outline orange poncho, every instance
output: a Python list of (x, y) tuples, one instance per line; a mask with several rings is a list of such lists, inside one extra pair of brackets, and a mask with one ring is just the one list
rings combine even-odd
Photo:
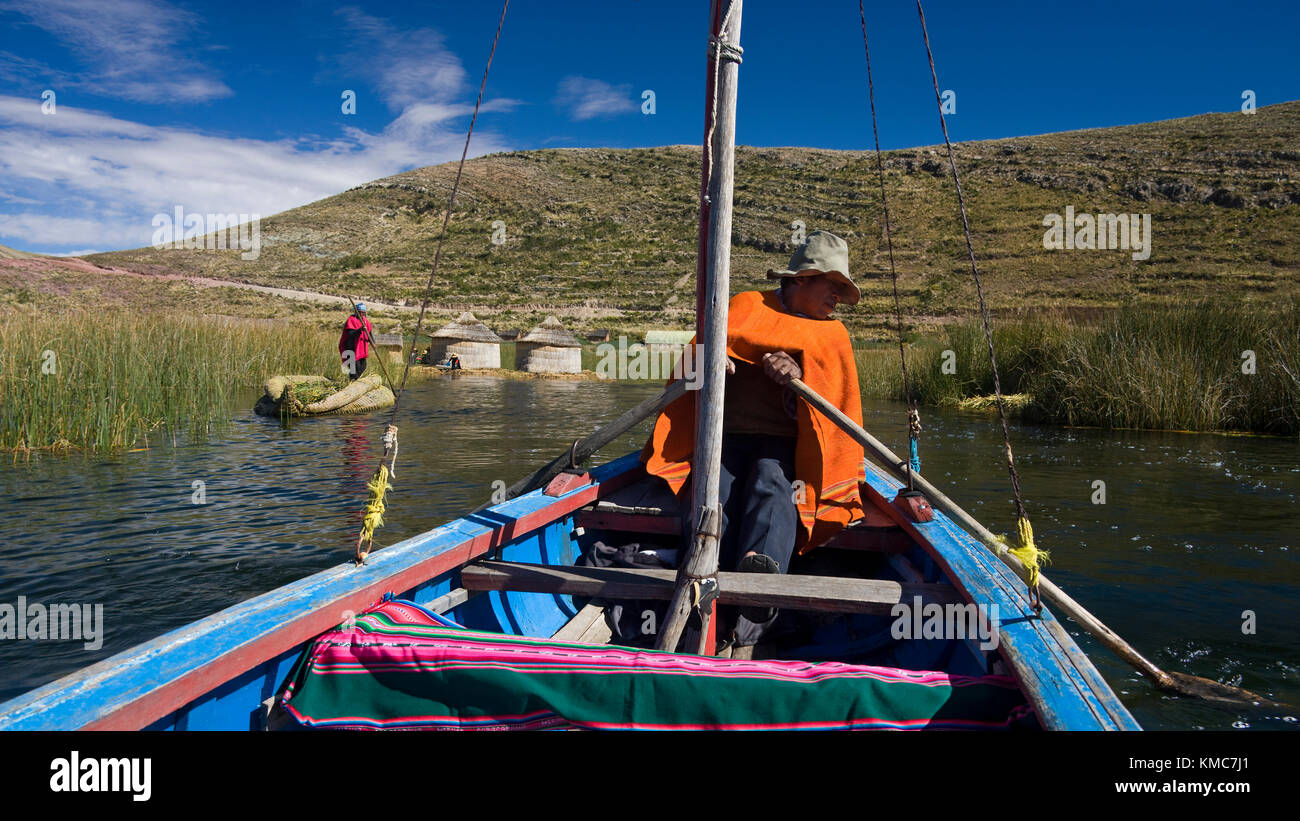
[[(860, 425), (862, 418), (857, 374), (847, 329), (840, 321), (807, 319), (782, 312), (776, 293), (744, 292), (730, 300), (727, 355), (739, 361), (760, 365), (764, 354), (785, 351), (801, 362), (804, 382)], [(858, 484), (865, 480), (862, 447), (802, 399), (797, 409), (798, 434), (795, 459), (795, 479), (804, 481), (803, 501), (798, 504), (801, 526), (795, 547), (800, 554), (822, 544), (846, 525), (863, 516)], [(696, 396), (691, 391), (664, 409), (641, 456), (647, 472), (663, 478), (679, 495), (690, 473), (694, 438)]]

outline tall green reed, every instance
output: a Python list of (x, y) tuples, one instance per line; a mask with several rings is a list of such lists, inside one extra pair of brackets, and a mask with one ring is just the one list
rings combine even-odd
[[(1280, 434), (1300, 434), (1300, 299), (1292, 298), (1274, 303), (1208, 302), (1123, 307), (1095, 324), (1037, 316), (994, 320), (994, 341), (1003, 394), (1028, 393), (1033, 397), (1024, 414), (1030, 418), (1064, 424), (1175, 430), (1246, 431)], [(982, 324), (975, 319), (951, 324), (940, 337), (923, 340), (908, 348), (908, 365), (913, 397), (927, 405), (954, 405), (963, 398), (992, 394), (993, 380)], [(897, 348), (859, 350), (858, 367), (864, 394), (879, 398), (904, 399)]]
[(333, 335), (303, 326), (268, 327), (260, 324), (176, 315), (113, 315), (86, 313), (61, 316), (26, 316), (13, 313), (0, 318), (0, 398), (0, 449), (76, 447), (89, 450), (112, 450), (184, 435), (201, 439), (224, 428), (242, 392), (258, 385), (269, 375), (288, 372), (333, 373), (340, 368)]
[(1300, 431), (1300, 299), (1275, 304), (1211, 302), (1125, 307), (1093, 329), (1077, 329), (1054, 354), (1047, 367), (1035, 375), (1030, 388), (1038, 412), (1045, 419), (1072, 424), (1179, 430), (1227, 430), (1290, 434)]

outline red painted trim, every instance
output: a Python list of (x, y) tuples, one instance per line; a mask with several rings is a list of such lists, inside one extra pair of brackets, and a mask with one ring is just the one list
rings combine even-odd
[(926, 523), (933, 521), (934, 513), (928, 502), (923, 496), (915, 495), (906, 495), (900, 492), (892, 502), (892, 507), (899, 509), (913, 522)]
[(702, 655), (709, 656), (715, 656), (717, 653), (717, 603), (715, 599), (710, 605), (710, 615), (705, 632), (704, 641), (704, 646)]
[[(179, 709), (244, 672), (326, 631), (339, 623), (344, 610), (360, 612), (376, 602), (387, 592), (401, 592), (459, 566), (594, 501), (601, 486), (593, 484), (572, 495), (493, 530), (470, 538), (436, 555), (323, 606), (170, 682), (154, 689), (109, 714), (82, 726), (82, 730), (138, 730)], [(613, 482), (634, 471), (628, 471), (608, 480)]]
[(850, 527), (842, 530), (824, 544), (822, 548), (829, 548), (901, 554), (906, 553), (913, 544), (912, 538), (898, 528), (880, 529)]
[(676, 517), (650, 514), (637, 514), (595, 510), (579, 510), (575, 516), (577, 524), (585, 528), (636, 532), (634, 533), (675, 535), (680, 532), (680, 522)]
[(544, 495), (551, 497), (560, 497), (581, 486), (592, 484), (589, 474), (585, 472), (581, 474), (561, 473), (552, 478), (543, 491)]
[(867, 492), (867, 498), (897, 526), (901, 528), (920, 545), (929, 549), (925, 550), (938, 565), (954, 586), (958, 587), (970, 602), (973, 598), (972, 594), (941, 553), (933, 548), (928, 539), (916, 528), (914, 523), (900, 510), (868, 483), (864, 483), (861, 488)]
[[(856, 527), (894, 527), (896, 522), (885, 513), (873, 507), (864, 507), (865, 516), (861, 521), (855, 524)], [(870, 487), (865, 483), (860, 486), (860, 495), (863, 488)]]

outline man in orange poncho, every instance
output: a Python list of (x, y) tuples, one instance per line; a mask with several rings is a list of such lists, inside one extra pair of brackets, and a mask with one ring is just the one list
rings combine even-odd
[[(808, 552), (863, 515), (858, 486), (865, 479), (862, 447), (785, 386), (797, 377), (861, 424), (861, 403), (850, 338), (844, 324), (829, 317), (839, 304), (855, 305), (861, 293), (849, 277), (847, 243), (832, 233), (816, 230), (795, 252), (787, 269), (768, 271), (769, 278), (781, 280), (776, 291), (739, 293), (730, 300), (728, 327), (728, 375), (725, 397), (719, 499), (723, 514), (719, 561), (721, 570), (785, 573), (794, 555)], [(690, 392), (664, 410), (641, 457), (648, 473), (663, 478), (688, 508), (691, 494), (684, 492), (691, 469), (696, 397)], [(775, 620), (775, 610), (744, 607), (736, 626), (736, 644), (753, 644)]]

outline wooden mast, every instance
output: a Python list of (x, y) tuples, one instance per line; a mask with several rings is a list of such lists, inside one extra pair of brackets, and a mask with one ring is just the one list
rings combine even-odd
[[(710, 181), (712, 162), (712, 147), (710, 140), (714, 123), (715, 65), (714, 51), (710, 45), (706, 63), (705, 113), (701, 155), (701, 178), (699, 199), (700, 205), (698, 224), (696, 298), (696, 331), (704, 326), (706, 317), (706, 293), (710, 219)], [(710, 20), (710, 42), (718, 36), (722, 23), (722, 4), (715, 0), (711, 3)]]
[(735, 121), (740, 53), (739, 47), (742, 0), (713, 0), (710, 46), (710, 78), (716, 77), (716, 85), (707, 103), (713, 117), (709, 182), (707, 263), (701, 304), (697, 306), (697, 353), (695, 364), (700, 374), (692, 471), (693, 494), (691, 520), (694, 534), (689, 554), (678, 570), (676, 588), (657, 645), (659, 649), (675, 650), (692, 609), (702, 596), (709, 600), (701, 609), (701, 640), (697, 652), (705, 650), (712, 605), (711, 591), (716, 591), (721, 517), (718, 500), (726, 361), (726, 338), (729, 296), (729, 266), (733, 195)]

